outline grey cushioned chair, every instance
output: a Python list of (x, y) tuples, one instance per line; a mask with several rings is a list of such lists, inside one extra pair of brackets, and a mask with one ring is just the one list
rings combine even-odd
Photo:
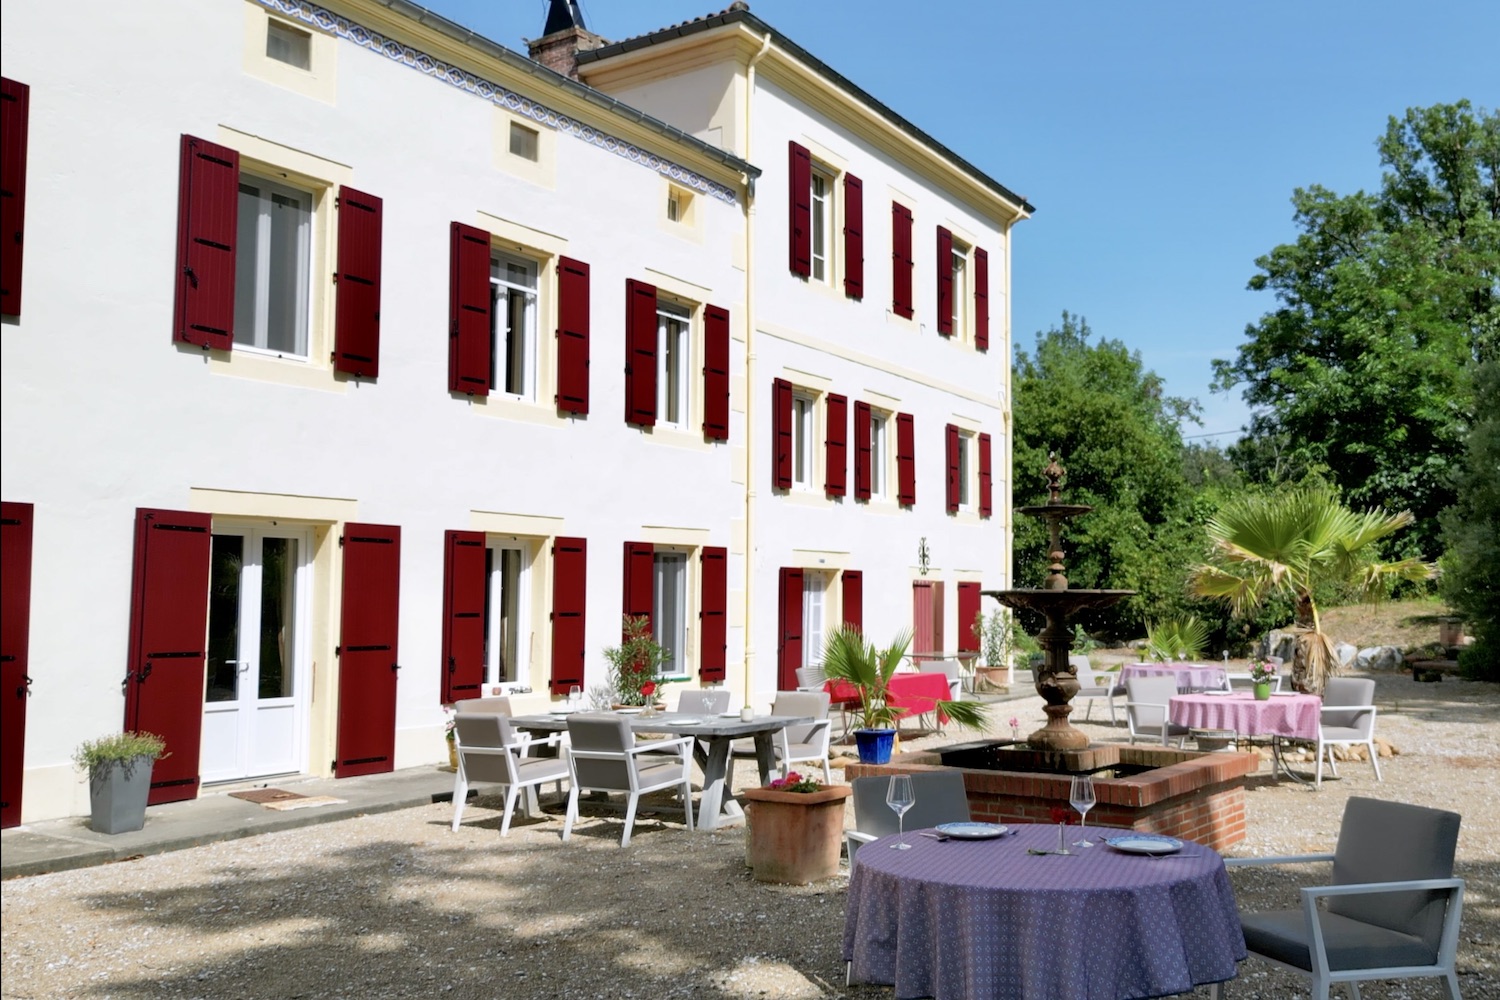
[(1365, 745), (1377, 779), (1382, 780), (1373, 733), (1377, 709), (1373, 704), (1375, 681), (1369, 678), (1335, 677), (1326, 682), (1320, 717), (1315, 785), (1321, 786), (1325, 754), (1333, 776), (1339, 776), (1333, 757), (1333, 746)]
[(513, 730), (508, 717), (495, 713), (464, 712), (457, 715), (455, 729), (459, 763), (455, 781), (452, 831), (457, 832), (466, 803), (469, 785), (474, 782), (494, 782), (505, 786), (505, 803), (500, 835), (507, 836), (518, 794), (543, 784), (568, 780), (568, 764), (559, 757), (530, 757), (529, 752), (541, 743)]
[(675, 711), (686, 714), (718, 715), (728, 711), (731, 695), (727, 689), (689, 690), (681, 691)]
[(1131, 744), (1139, 737), (1157, 738), (1164, 747), (1171, 738), (1177, 738), (1179, 747), (1184, 746), (1191, 729), (1169, 722), (1169, 700), (1177, 694), (1177, 681), (1173, 675), (1153, 676), (1131, 677), (1126, 680), (1126, 712)]
[[(919, 830), (945, 823), (970, 821), (970, 813), (962, 775), (951, 771), (910, 774), (915, 801), (904, 817), (904, 828)], [(855, 778), (852, 783), (855, 818), (854, 828), (845, 831), (847, 852), (851, 865), (860, 846), (881, 837), (898, 832), (898, 817), (885, 800), (890, 779), (887, 775)]]
[(455, 702), (454, 707), (456, 713), (498, 714), (508, 717), (514, 716), (510, 698), (506, 696), (494, 696), (462, 700)]
[[(1227, 867), (1321, 861), (1333, 863), (1331, 885), (1300, 889), (1301, 905), (1298, 909), (1240, 915), (1248, 952), (1312, 979), (1312, 1000), (1328, 1000), (1332, 983), (1346, 983), (1354, 1000), (1359, 1000), (1358, 981), (1442, 976), (1451, 1000), (1460, 1000), (1455, 964), (1463, 897), (1463, 880), (1452, 877), (1461, 816), (1454, 812), (1354, 796), (1347, 801), (1335, 853), (1281, 857), (1226, 859)], [(1221, 995), (1216, 984), (1211, 995)]]
[[(627, 803), (621, 847), (629, 845), (640, 796), (656, 790), (676, 788), (681, 796), (688, 831), (693, 829), (691, 783), (691, 736), (637, 743), (626, 719), (615, 714), (573, 714), (568, 720), (571, 748), (569, 753), (572, 781), (562, 839), (568, 840), (578, 813), (578, 798), (581, 790), (625, 793)], [(668, 757), (650, 756), (652, 750), (675, 748), (677, 755)]]
[[(828, 754), (830, 731), (829, 711), (831, 701), (828, 692), (778, 691), (772, 705), (771, 715), (812, 718), (813, 722), (788, 725), (773, 735), (773, 749), (783, 777), (790, 771), (792, 763), (815, 762), (822, 766), (824, 784), (831, 782)], [(754, 741), (750, 738), (733, 741), (732, 757), (738, 759), (755, 759)]]

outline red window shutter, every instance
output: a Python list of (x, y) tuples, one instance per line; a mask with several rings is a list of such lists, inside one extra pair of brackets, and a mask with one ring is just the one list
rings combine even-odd
[(954, 311), (953, 290), (952, 235), (950, 231), (940, 225), (937, 229), (937, 266), (936, 270), (937, 300), (937, 332), (941, 335), (950, 337), (953, 333), (953, 315)]
[(553, 546), (553, 580), (551, 689), (553, 694), (566, 694), (570, 686), (584, 684), (585, 644), (586, 556), (586, 539), (557, 536)]
[(557, 410), (587, 415), (589, 406), (590, 296), (590, 268), (588, 264), (565, 257), (558, 257), (558, 328), (557, 332), (558, 378), (555, 399)]
[(946, 505), (948, 513), (955, 513), (959, 510), (961, 458), (962, 439), (959, 430), (955, 425), (950, 424), (946, 426), (945, 444), (946, 466)]
[(992, 516), (992, 476), (991, 453), (991, 436), (987, 433), (980, 433), (978, 437), (979, 505), (980, 518), (988, 518)]
[(449, 530), (445, 532), (443, 634), (440, 698), (445, 704), (480, 696), (485, 672), (486, 535), (482, 532)]
[(485, 398), (490, 390), (492, 364), (492, 314), (493, 300), (490, 282), (491, 246), (489, 232), (454, 221), (450, 226), (450, 316), (449, 391)]
[(653, 616), (654, 546), (650, 543), (624, 542), (623, 614), (632, 617), (645, 617), (649, 622)]
[(845, 496), (847, 491), (847, 432), (848, 428), (847, 399), (842, 395), (830, 394), (826, 397), (825, 482), (825, 491), (828, 496)]
[(33, 526), (34, 507), (28, 503), (3, 502), (0, 506), (0, 827), (8, 828), (20, 825), (24, 774), (25, 725), (30, 682), (28, 657)]
[(862, 631), (862, 608), (863, 576), (862, 571), (845, 569), (841, 575), (843, 625)]
[(235, 257), (237, 237), (239, 154), (233, 149), (184, 134), (181, 139), (177, 270), (174, 315), (174, 340), (209, 348), (228, 350), (232, 348), (235, 305)]
[(343, 576), (339, 655), (338, 710), (335, 776), (340, 778), (393, 771), (394, 763), (398, 660), (401, 530), (398, 526), (346, 523), (341, 541), (343, 549)]
[(803, 590), (803, 571), (799, 568), (780, 568), (778, 582), (779, 601), (778, 690), (795, 690), (797, 686), (796, 670), (802, 666)]
[(725, 679), (727, 662), (727, 550), (723, 547), (704, 546), (701, 554), (700, 635), (699, 675), (702, 682), (721, 682)]
[(857, 499), (869, 500), (872, 492), (872, 416), (870, 404), (862, 401), (855, 401), (853, 431), (855, 447), (855, 495)]
[(625, 378), (626, 383), (625, 422), (644, 427), (654, 426), (657, 413), (657, 292), (654, 285), (631, 279), (626, 280), (626, 339)]
[(846, 174), (844, 181), (844, 212), (845, 216), (844, 237), (844, 257), (845, 275), (844, 288), (846, 296), (856, 299), (863, 299), (863, 204), (862, 181), (854, 175)]
[(789, 145), (789, 266), (792, 273), (807, 277), (811, 275), (811, 160), (809, 150), (792, 141)]
[(730, 351), (729, 312), (721, 307), (710, 305), (704, 309), (704, 330), (705, 358), (703, 371), (704, 413), (703, 431), (705, 438), (713, 440), (729, 440), (730, 397), (729, 363)]
[(338, 259), (334, 363), (334, 369), (365, 378), (378, 377), (382, 247), (382, 199), (343, 185), (338, 198)]
[(773, 475), (775, 488), (787, 490), (792, 487), (792, 425), (793, 393), (790, 381), (778, 378), (773, 381), (772, 415), (773, 419)]
[(959, 652), (972, 651), (977, 652), (980, 648), (979, 636), (975, 634), (974, 626), (979, 616), (981, 603), (980, 582), (960, 581), (957, 586), (958, 594), (958, 627), (957, 648)]
[(911, 414), (898, 413), (896, 419), (897, 455), (898, 503), (909, 506), (915, 503), (915, 483), (914, 422)]
[(913, 261), (912, 256), (912, 233), (913, 219), (911, 211), (901, 204), (893, 203), (892, 208), (892, 308), (895, 313), (909, 319), (913, 317), (912, 296)]
[(199, 759), (204, 698), (211, 534), (210, 514), (141, 508), (136, 511), (130, 630), (125, 680), (124, 730), (151, 732), (165, 738), (167, 755), (157, 760), (152, 775), (149, 805), (195, 798), (199, 787)]
[(974, 251), (974, 261), (975, 345), (977, 350), (986, 351), (989, 345), (989, 305), (988, 300), (989, 270), (987, 250), (976, 247)]
[[(22, 294), (22, 269), (29, 118), (29, 86), (7, 78), (0, 78), (0, 243), (4, 246), (0, 258), (0, 313), (20, 317)], [(14, 800), (19, 808), (19, 789)]]

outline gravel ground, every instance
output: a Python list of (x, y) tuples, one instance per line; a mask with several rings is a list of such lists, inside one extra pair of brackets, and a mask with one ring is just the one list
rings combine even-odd
[[(889, 989), (844, 986), (840, 954), (847, 877), (804, 888), (753, 882), (745, 866), (742, 829), (690, 835), (669, 815), (639, 822), (630, 849), (619, 849), (619, 822), (585, 815), (569, 844), (559, 843), (559, 815), (521, 823), (499, 840), (497, 800), (486, 796), (470, 806), (458, 834), (450, 833), (451, 806), (436, 805), (256, 837), (103, 867), (8, 881), (3, 889), (3, 996), (9, 998), (117, 997), (292, 998), (303, 997), (690, 998), (889, 998)], [(1351, 763), (1319, 792), (1270, 778), (1265, 768), (1249, 790), (1250, 838), (1231, 853), (1257, 855), (1332, 850), (1346, 796), (1360, 794), (1452, 808), (1464, 813), (1457, 873), (1468, 880), (1458, 965), (1466, 999), (1500, 998), (1500, 765), (1499, 686), (1454, 681), (1419, 686), (1405, 676), (1381, 676), (1377, 733), (1400, 749), (1378, 786), (1367, 763)], [(1237, 896), (1244, 909), (1295, 905), (1295, 885), (1311, 882), (1317, 868), (1231, 871)], [(1298, 979), (1251, 959), (1229, 992), (1235, 999), (1307, 996)], [(1443, 991), (1431, 980), (1369, 984), (1368, 1000), (1441, 997)], [(997, 733), (1012, 714), (1039, 725), (1039, 697), (1003, 703), (992, 714)], [(1122, 729), (1083, 724), (1096, 741), (1120, 740)], [(907, 740), (920, 747), (946, 737)]]

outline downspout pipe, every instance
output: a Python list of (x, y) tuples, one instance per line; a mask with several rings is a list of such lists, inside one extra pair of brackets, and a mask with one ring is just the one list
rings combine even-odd
[[(757, 299), (755, 284), (755, 175), (747, 175), (745, 210), (745, 288), (746, 399), (745, 406), (746, 474), (743, 632), (744, 636), (744, 681), (745, 703), (750, 704), (753, 692), (753, 667), (755, 656), (753, 637), (756, 552), (755, 509), (757, 496), (754, 454), (755, 432), (756, 367), (755, 306)], [(758, 51), (747, 61), (742, 160), (751, 161), (753, 112), (756, 81), (755, 67), (771, 50), (773, 36), (767, 32)]]

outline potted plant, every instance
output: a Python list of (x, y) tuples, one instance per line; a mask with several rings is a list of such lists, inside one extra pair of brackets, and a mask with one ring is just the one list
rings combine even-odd
[(1277, 676), (1277, 668), (1264, 660), (1257, 658), (1252, 660), (1249, 672), (1253, 687), (1255, 700), (1270, 700), (1272, 685)]
[(604, 655), (609, 664), (609, 687), (617, 706), (644, 706), (654, 702), (663, 679), (658, 676), (661, 667), (669, 658), (669, 651), (654, 639), (649, 616), (624, 615), (622, 619), (622, 641), (618, 646), (606, 647)]
[(76, 767), (89, 776), (91, 807), (91, 828), (96, 832), (112, 834), (143, 829), (154, 761), (166, 755), (164, 738), (147, 732), (124, 732), (86, 741), (75, 750), (73, 759)]
[[(864, 763), (888, 763), (896, 735), (895, 722), (902, 710), (887, 705), (889, 684), (906, 653), (912, 637), (908, 630), (898, 634), (889, 646), (882, 649), (866, 642), (860, 630), (846, 626), (832, 633), (825, 646), (823, 666), (825, 677), (846, 683), (859, 690), (860, 704), (854, 709), (858, 722), (855, 735), (860, 761)], [(935, 708), (961, 728), (982, 726), (984, 718), (983, 707), (977, 702), (938, 700)]]
[(774, 780), (762, 788), (750, 788), (743, 791), (748, 817), (748, 834), (746, 840), (746, 860), (758, 881), (794, 884), (805, 884), (831, 877), (838, 872), (844, 826), (845, 801), (853, 791), (849, 785), (822, 785), (814, 778), (792, 770), (786, 777)]

